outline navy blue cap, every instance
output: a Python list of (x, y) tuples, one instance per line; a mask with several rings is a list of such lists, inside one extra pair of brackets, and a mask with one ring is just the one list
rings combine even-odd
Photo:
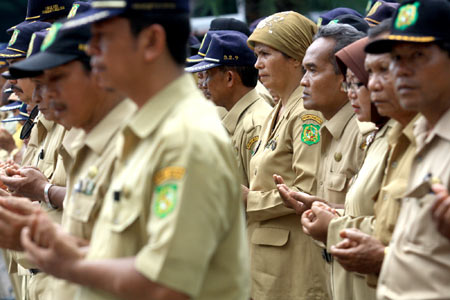
[(355, 28), (359, 31), (366, 33), (367, 33), (370, 27), (367, 21), (364, 20), (364, 19), (351, 14), (344, 14), (346, 15), (341, 15), (339, 16), (335, 19), (329, 22), (332, 23), (346, 24), (350, 25)]
[(13, 110), (18, 109), (22, 106), (22, 101), (16, 101), (11, 103), (10, 103), (1, 107), (0, 106), (0, 111), (2, 112), (9, 111)]
[[(54, 20), (66, 17), (70, 10), (74, 1), (75, 0), (28, 0), (27, 7), (27, 12), (24, 24), (34, 21), (41, 21)], [(12, 33), (14, 29), (16, 29), (17, 25), (12, 27), (7, 30), (8, 33)]]
[(4, 123), (18, 121), (24, 121), (28, 119), (29, 118), (29, 114), (27, 110), (27, 104), (23, 103), (21, 103), (19, 110), (19, 114), (3, 120), (1, 121)]
[(173, 0), (171, 1), (155, 0), (91, 0), (91, 9), (82, 14), (78, 15), (66, 23), (67, 28), (76, 27), (97, 22), (127, 13), (131, 13), (146, 16), (159, 16), (169, 14), (169, 15), (178, 14), (189, 14), (189, 0)]
[(380, 0), (378, 0), (372, 7), (364, 19), (368, 22), (370, 26), (375, 26), (382, 22), (384, 20), (392, 17), (395, 13), (400, 4), (396, 3), (393, 3), (387, 2)]
[[(366, 10), (365, 11), (367, 15), (368, 13), (376, 2), (380, 1), (378, 0), (368, 0), (366, 7)], [(394, 3), (399, 3), (399, 1), (395, 0), (384, 0), (385, 2)]]
[(450, 11), (450, 1), (440, 0), (408, 0), (401, 3), (392, 20), (391, 31), (387, 37), (373, 41), (366, 46), (365, 51), (369, 53), (383, 53), (390, 52), (393, 46), (399, 42), (423, 43), (442, 42), (450, 42)]
[(27, 57), (29, 57), (36, 54), (41, 51), (40, 50), (41, 46), (46, 36), (49, 32), (51, 28), (48, 28), (41, 30), (34, 33), (33, 34), (30, 41), (27, 53)]
[[(0, 68), (7, 67), (8, 65), (7, 59), (5, 58), (1, 58), (0, 56)], [(6, 43), (1, 43), (0, 46), (0, 51), (4, 50), (4, 48), (5, 50), (8, 44)]]
[(211, 42), (209, 48), (203, 61), (191, 67), (185, 68), (186, 71), (193, 73), (203, 71), (220, 66), (253, 66), (256, 62), (256, 58), (252, 50), (247, 45), (247, 36), (241, 32), (233, 31), (215, 31), (211, 36)]
[(29, 21), (41, 20), (42, 21), (53, 19), (58, 19), (67, 16), (73, 4), (74, 0), (28, 0), (26, 20)]
[(33, 33), (49, 27), (52, 25), (46, 22), (36, 21), (34, 22), (23, 22), (15, 27), (13, 34), (10, 40), (6, 49), (0, 51), (0, 58), (21, 58), (26, 57), (27, 52), (30, 41)]
[(357, 11), (350, 8), (343, 7), (340, 7), (333, 9), (324, 13), (320, 15), (317, 22), (317, 26), (327, 25), (330, 21), (334, 20), (337, 17), (341, 15), (348, 14), (354, 15), (358, 17), (363, 18), (363, 16), (358, 12)]
[(199, 52), (195, 55), (191, 56), (186, 59), (186, 66), (188, 67), (201, 62), (204, 58), (208, 49), (209, 45), (211, 41), (211, 34), (217, 31), (221, 31), (228, 30), (240, 32), (244, 34), (248, 37), (250, 33), (249, 27), (243, 22), (239, 20), (232, 18), (217, 18), (212, 20), (210, 24), (210, 28), (204, 37), (200, 45)]
[(38, 75), (44, 70), (50, 69), (70, 62), (74, 60), (89, 60), (89, 57), (86, 52), (88, 42), (91, 36), (89, 25), (76, 28), (64, 28), (63, 23), (58, 22), (53, 24), (49, 32), (42, 43), (40, 52), (22, 61), (15, 63), (10, 66), (9, 71), (14, 78), (33, 77)]

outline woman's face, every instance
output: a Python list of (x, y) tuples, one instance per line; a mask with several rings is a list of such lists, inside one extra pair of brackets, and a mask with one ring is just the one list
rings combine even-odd
[(259, 73), (259, 79), (266, 88), (278, 95), (283, 95), (286, 87), (287, 87), (290, 80), (297, 80), (299, 83), (301, 78), (293, 79), (294, 70), (293, 59), (286, 56), (281, 52), (261, 43), (256, 43), (255, 45), (254, 52), (257, 58), (255, 66)]
[(359, 121), (371, 121), (371, 107), (370, 94), (368, 90), (364, 85), (355, 75), (348, 67), (346, 75), (346, 80), (347, 94), (351, 104)]

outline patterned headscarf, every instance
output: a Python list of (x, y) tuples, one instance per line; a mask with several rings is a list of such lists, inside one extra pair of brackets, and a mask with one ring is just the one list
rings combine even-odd
[(260, 22), (254, 31), (250, 36), (247, 42), (250, 48), (253, 50), (256, 42), (258, 42), (269, 46), (301, 62), (305, 54), (306, 50), (312, 42), (314, 36), (317, 31), (317, 27), (315, 23), (297, 12), (290, 11), (286, 11), (271, 15)]

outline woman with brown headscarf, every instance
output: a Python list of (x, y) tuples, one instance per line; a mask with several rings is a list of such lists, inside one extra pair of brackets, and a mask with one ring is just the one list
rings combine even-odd
[(300, 81), (303, 75), (302, 59), (317, 30), (316, 24), (298, 13), (290, 11), (278, 13), (268, 17), (260, 23), (248, 40), (249, 46), (254, 50), (257, 60), (255, 66), (259, 71), (260, 81), (281, 99), (264, 123), (261, 131), (260, 142), (250, 163), (250, 189), (244, 189), (244, 197), (247, 204), (248, 235), (251, 255), (252, 295), (253, 300), (278, 299), (328, 299), (326, 284), (325, 263), (321, 256), (321, 250), (301, 231), (300, 220), (294, 211), (285, 207), (274, 182), (273, 175), (278, 174), (284, 178), (287, 185), (295, 190), (315, 194), (317, 184), (315, 177), (321, 156), (320, 129), (323, 122), (323, 117), (320, 112), (304, 110)]

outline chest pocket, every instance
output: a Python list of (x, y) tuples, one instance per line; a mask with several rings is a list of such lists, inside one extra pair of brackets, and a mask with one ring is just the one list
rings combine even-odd
[(96, 197), (93, 195), (88, 195), (78, 192), (74, 192), (71, 201), (68, 205), (68, 213), (71, 218), (83, 223), (87, 223), (89, 220), (93, 212), (96, 205)]
[(109, 226), (112, 232), (120, 233), (124, 231), (134, 223), (137, 218), (141, 215), (142, 211), (142, 201), (140, 201), (141, 197), (140, 195), (131, 195), (131, 188), (125, 187), (120, 190), (116, 190), (112, 192), (113, 194), (109, 196), (108, 202), (104, 204), (106, 204), (104, 213), (109, 223)]
[(288, 242), (289, 236), (289, 230), (285, 229), (277, 228), (268, 228), (265, 227), (261, 228), (256, 228), (251, 237), (251, 242), (256, 245), (275, 246), (279, 247), (284, 246)]
[(333, 191), (340, 192), (344, 191), (344, 190), (346, 186), (347, 178), (345, 174), (337, 173), (332, 173), (328, 175), (329, 177), (328, 183), (327, 186), (328, 189)]

